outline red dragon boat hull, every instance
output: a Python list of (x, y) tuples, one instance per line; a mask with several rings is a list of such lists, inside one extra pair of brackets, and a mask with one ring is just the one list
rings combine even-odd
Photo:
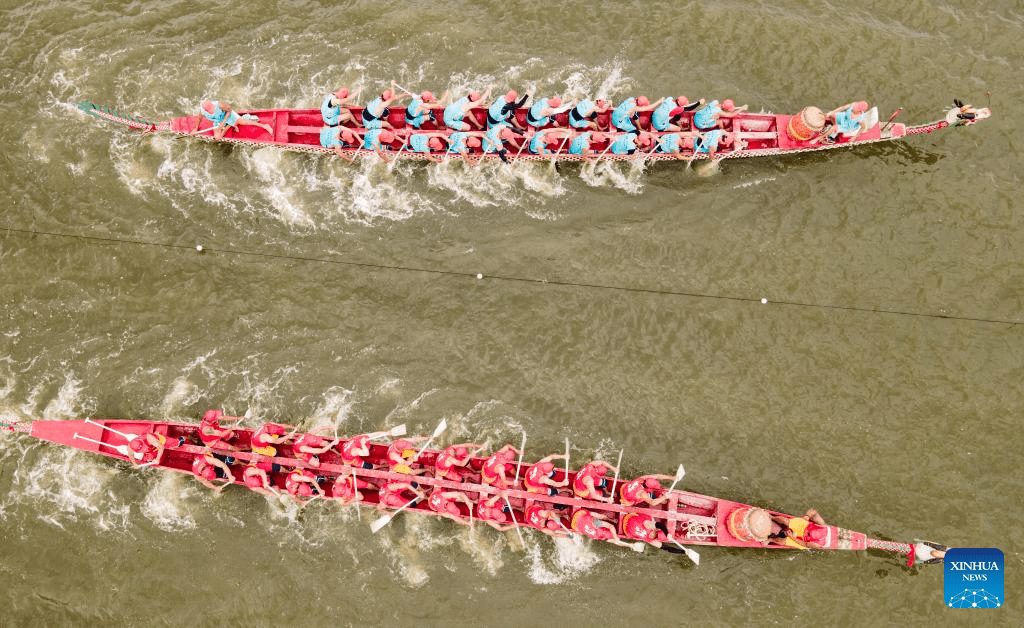
[[(622, 520), (631, 513), (649, 515), (666, 533), (667, 540), (683, 545), (786, 549), (791, 547), (742, 539), (732, 533), (729, 517), (753, 508), (746, 504), (673, 489), (668, 500), (654, 507), (638, 507), (561, 495), (549, 496), (514, 489), (506, 491), (515, 525), (529, 528), (523, 517), (523, 510), (536, 503), (564, 512), (561, 524), (570, 528), (569, 514), (580, 508), (605, 515), (610, 522), (618, 522), (619, 534), (623, 535)], [(165, 451), (154, 467), (191, 475), (193, 459), (212, 451), (199, 442), (199, 424), (118, 420), (67, 420), (63, 421), (0, 422), (0, 428), (26, 433), (35, 438), (128, 462), (126, 445), (136, 437), (150, 432), (166, 438)], [(439, 487), (464, 493), (473, 501), (499, 493), (499, 489), (479, 482), (479, 472), (487, 458), (472, 458), (466, 468), (460, 470), (461, 482), (433, 478), (432, 474), (410, 475), (387, 470), (387, 445), (373, 444), (366, 460), (375, 465), (372, 469), (356, 468), (344, 464), (334, 448), (319, 457), (320, 463), (317, 467), (292, 456), (291, 446), (281, 445), (273, 458), (247, 451), (253, 430), (238, 427), (234, 442), (242, 451), (214, 451), (220, 455), (233, 457), (241, 463), (258, 462), (280, 464), (281, 470), (268, 474), (273, 487), (284, 490), (286, 473), (296, 468), (308, 469), (319, 475), (327, 486), (339, 475), (354, 473), (361, 479), (371, 482), (397, 481), (414, 482), (425, 488)], [(913, 552), (913, 545), (869, 538), (865, 534), (829, 525), (822, 549), (835, 550), (881, 549), (906, 554)], [(432, 468), (439, 451), (426, 449), (416, 461), (416, 466)], [(377, 506), (378, 498), (376, 490), (362, 490), (362, 506)], [(233, 484), (245, 487), (242, 477), (244, 464), (231, 465)], [(617, 496), (626, 479), (608, 479), (610, 494)], [(437, 516), (424, 500), (408, 510)], [(557, 468), (553, 481), (566, 480), (566, 470)], [(522, 478), (531, 463), (522, 463), (518, 476)], [(516, 463), (507, 463), (509, 475), (515, 474)], [(470, 516), (465, 506), (460, 504), (462, 515)], [(570, 485), (576, 474), (569, 470), (568, 477)], [(768, 510), (773, 516), (785, 514)]]
[[(325, 127), (320, 109), (271, 109), (238, 111), (239, 114), (251, 114), (273, 129), (273, 134), (256, 125), (239, 125), (237, 129), (228, 128), (222, 138), (215, 140), (210, 132), (213, 123), (201, 116), (185, 116), (159, 122), (153, 122), (122, 114), (85, 100), (77, 106), (90, 115), (145, 132), (165, 132), (196, 137), (203, 140), (255, 146), (272, 146), (294, 151), (331, 155), (333, 150), (320, 146), (320, 131)], [(990, 114), (986, 109), (974, 120), (958, 120), (955, 108), (944, 119), (916, 126), (889, 122), (880, 124), (876, 107), (867, 111), (872, 124), (854, 139), (841, 137), (834, 143), (828, 144), (794, 140), (786, 131), (795, 115), (742, 112), (726, 123), (726, 130), (735, 131), (743, 147), (730, 147), (716, 152), (716, 158), (739, 158), (809, 153), (895, 140), (952, 126), (965, 126), (987, 118)], [(564, 145), (560, 151), (550, 155), (533, 154), (524, 151), (514, 156), (515, 160), (538, 161), (632, 161), (640, 159), (648, 161), (708, 160), (708, 154), (670, 154), (639, 151), (631, 155), (602, 154), (598, 157), (572, 155)], [(402, 149), (402, 140), (397, 140), (390, 145), (389, 158), (417, 159), (462, 158), (459, 153), (413, 153)], [(395, 107), (386, 119), (396, 130), (405, 128), (405, 110)], [(451, 130), (428, 119), (418, 131), (444, 132), (450, 134)], [(482, 153), (478, 147), (467, 154), (474, 159), (493, 160), (501, 159), (496, 153)], [(567, 113), (555, 115), (550, 127), (568, 128)], [(469, 114), (485, 125), (487, 109), (471, 109)], [(342, 148), (350, 156), (375, 154), (374, 151), (357, 148)], [(608, 129), (610, 113), (603, 113), (596, 118), (600, 129)], [(680, 123), (684, 132), (692, 128), (692, 113), (686, 113)], [(608, 147), (608, 140), (591, 143), (591, 148), (600, 153)], [(640, 126), (648, 129), (650, 113), (641, 113)], [(516, 111), (518, 121), (525, 127), (525, 109)], [(357, 120), (361, 115), (362, 108), (349, 108)], [(440, 120), (443, 109), (435, 109), (435, 117)], [(198, 124), (199, 134), (193, 133)]]

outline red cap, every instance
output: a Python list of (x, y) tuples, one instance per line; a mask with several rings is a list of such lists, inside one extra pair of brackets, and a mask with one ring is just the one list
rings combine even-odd
[(474, 148), (480, 147), (481, 141), (479, 137), (474, 136), (470, 136), (466, 141), (467, 146)]
[(648, 146), (652, 143), (653, 139), (651, 135), (645, 134), (638, 137), (638, 143), (642, 146)]
[(868, 103), (865, 101), (858, 101), (853, 104), (853, 110), (858, 113), (866, 111), (868, 108)]
[(557, 107), (561, 106), (562, 102), (560, 98), (558, 97), (553, 97), (548, 100), (548, 102), (549, 106), (558, 108)]
[(395, 135), (391, 131), (383, 130), (379, 136), (379, 140), (381, 144), (389, 144), (395, 140)]
[(655, 478), (647, 478), (644, 482), (644, 486), (649, 489), (661, 488), (660, 482)]
[(142, 452), (146, 447), (145, 437), (137, 437), (130, 440), (129, 443), (130, 448), (135, 452)]
[(427, 146), (434, 150), (440, 150), (444, 147), (439, 137), (431, 137), (428, 141)]
[(514, 138), (515, 134), (510, 128), (506, 127), (499, 134), (501, 139), (505, 140), (509, 140)]
[(591, 142), (600, 142), (605, 141), (606, 137), (605, 133), (597, 132), (593, 132), (591, 136)]
[(429, 102), (434, 100), (434, 96), (430, 90), (424, 90), (421, 95), (421, 100), (425, 102)]
[(476, 91), (469, 91), (468, 96), (471, 101), (475, 101), (480, 100), (481, 96), (480, 92)]
[(598, 108), (605, 108), (607, 105), (607, 101), (604, 99), (597, 99), (595, 103)]
[(212, 102), (213, 101), (205, 100), (201, 102), (201, 107), (209, 113), (213, 113), (215, 108)]
[(726, 111), (730, 111), (734, 110), (735, 106), (733, 100), (729, 99), (725, 99), (721, 104), (722, 110)]
[(346, 128), (341, 131), (341, 139), (348, 143), (354, 143), (357, 141), (357, 137), (354, 132)]
[(636, 104), (639, 106), (646, 106), (650, 104), (650, 103), (649, 99), (645, 96), (640, 96), (636, 98)]
[(333, 95), (338, 98), (341, 99), (347, 98), (349, 95), (349, 90), (346, 88), (342, 88), (333, 93)]
[(510, 103), (515, 102), (518, 98), (518, 93), (514, 90), (509, 90), (505, 96), (505, 100)]
[(680, 96), (676, 98), (676, 100), (677, 105), (681, 107), (683, 107), (689, 104), (689, 101), (687, 97), (683, 95)]
[(213, 409), (206, 411), (202, 419), (202, 423), (215, 423), (224, 414), (219, 410)]
[(393, 98), (394, 97), (394, 93), (391, 89), (387, 89), (382, 92), (381, 96), (383, 100), (389, 100)]

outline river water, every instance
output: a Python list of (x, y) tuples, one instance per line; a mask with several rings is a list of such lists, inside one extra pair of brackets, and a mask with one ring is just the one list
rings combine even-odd
[[(447, 418), (444, 441), (517, 442), (526, 430), (528, 459), (559, 451), (568, 436), (574, 460), (623, 454), (623, 474), (668, 473), (685, 464), (683, 488), (792, 512), (814, 506), (831, 522), (886, 538), (999, 548), (1006, 553), (1006, 608), (987, 612), (986, 623), (1021, 624), (1021, 417), (1024, 410), (1024, 279), (1020, 141), (1013, 136), (1023, 97), (1024, 11), (1019, 2), (790, 2), (502, 3), (118, 2), (4, 2), (0, 47), (0, 179), (4, 200), (0, 256), (0, 413), (17, 419), (123, 418), (195, 420), (208, 408), (355, 433), (404, 422), (424, 434)], [(703, 549), (700, 567), (675, 554), (527, 539), (407, 515), (374, 536), (356, 513), (318, 502), (299, 512), (238, 489), (214, 497), (190, 478), (142, 470), (8, 433), (0, 437), (0, 590), (5, 625), (478, 625), (526, 625), (572, 621), (618, 625), (751, 624), (881, 625), (979, 621), (982, 615), (943, 607), (941, 567), (906, 568), (894, 555)], [(323, 94), (344, 85), (377, 92), (393, 80), (410, 89), (514, 88), (532, 95), (730, 97), (756, 111), (792, 112), (812, 103), (824, 108), (863, 98), (908, 124), (940, 119), (955, 96), (995, 110), (991, 121), (892, 144), (775, 160), (727, 161), (718, 168), (547, 165), (381, 164), (134, 134), (79, 113), (74, 104), (86, 98), (152, 120), (192, 114), (202, 98), (217, 97), (239, 107), (318, 106)]]

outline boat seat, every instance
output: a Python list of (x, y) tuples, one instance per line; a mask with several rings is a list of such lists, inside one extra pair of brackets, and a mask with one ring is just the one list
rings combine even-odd
[(303, 133), (314, 134), (319, 135), (324, 127), (323, 125), (319, 126), (290, 126), (285, 127), (288, 134)]
[(758, 132), (748, 131), (739, 131), (736, 136), (742, 140), (773, 140), (777, 138), (777, 133), (773, 131)]

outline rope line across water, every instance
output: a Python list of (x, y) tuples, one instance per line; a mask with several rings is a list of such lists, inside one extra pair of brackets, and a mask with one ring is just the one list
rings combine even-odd
[(84, 240), (93, 243), (143, 246), (269, 259), (344, 266), (367, 269), (422, 273), (465, 278), (495, 280), (540, 285), (615, 291), (638, 294), (647, 294), (779, 305), (826, 310), (835, 310), (932, 319), (943, 319), (967, 322), (1016, 326), (1024, 323), (1024, 321), (943, 314), (902, 310), (781, 300), (769, 300), (764, 298), (715, 294), (680, 290), (533, 278), (504, 275), (484, 275), (479, 273), (346, 260), (330, 258), (223, 248), (211, 248), (189, 245), (148, 241), (108, 236), (86, 235), (18, 228), (9, 226), (4, 229), (5, 233)]

